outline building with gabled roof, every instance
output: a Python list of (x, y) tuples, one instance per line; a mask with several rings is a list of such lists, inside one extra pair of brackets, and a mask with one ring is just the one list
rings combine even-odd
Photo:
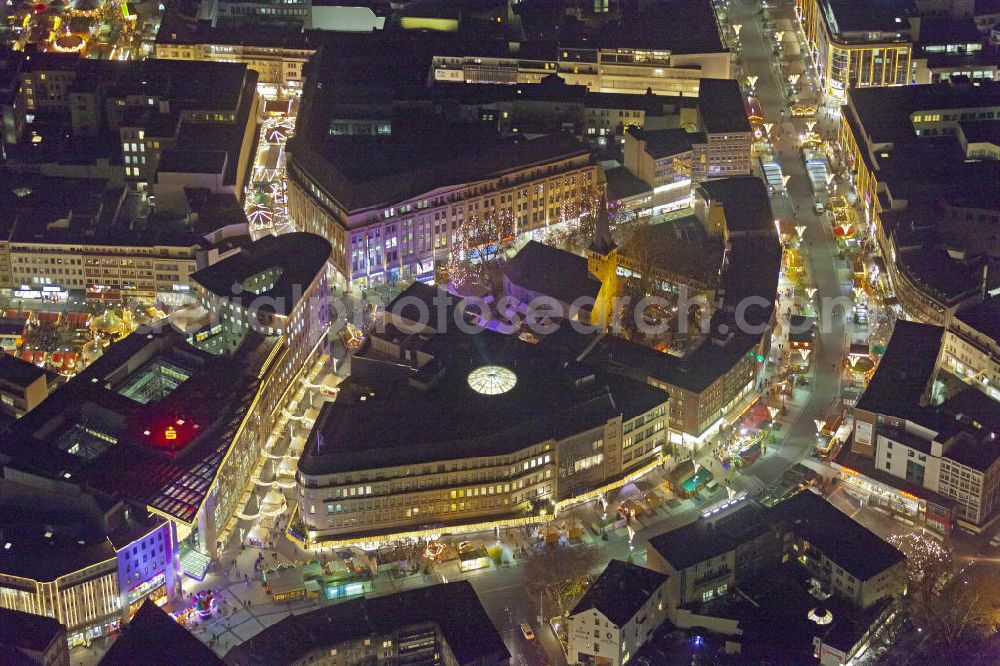
[(570, 663), (596, 663), (603, 659), (611, 666), (621, 666), (636, 654), (667, 617), (667, 575), (641, 566), (619, 560), (611, 560), (601, 574), (590, 586), (567, 616), (569, 641), (567, 651)]

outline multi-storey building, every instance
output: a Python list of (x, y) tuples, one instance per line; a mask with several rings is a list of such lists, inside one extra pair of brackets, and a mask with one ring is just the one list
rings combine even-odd
[(623, 164), (630, 173), (644, 182), (652, 188), (654, 212), (683, 208), (690, 205), (690, 199), (695, 145), (704, 146), (706, 138), (704, 132), (696, 132), (681, 128), (654, 130), (641, 130), (637, 128), (631, 128), (625, 133), (623, 151)]
[(910, 72), (915, 40), (911, 33), (911, 18), (904, 3), (886, 3), (862, 6), (850, 0), (796, 0), (796, 12), (808, 41), (824, 93), (841, 99), (849, 88), (906, 85), (910, 83)]
[[(305, 3), (256, 3), (258, 11), (250, 12), (241, 11), (248, 5), (241, 3), (196, 1), (172, 4), (166, 11), (154, 44), (154, 51), (156, 59), (241, 63), (258, 74), (258, 84), (274, 91), (296, 92), (301, 90), (304, 65), (317, 49), (315, 35), (296, 26), (281, 22), (277, 11), (309, 11)], [(217, 15), (209, 17), (204, 15), (204, 7), (217, 10)], [(267, 24), (268, 17), (277, 20), (274, 24)]]
[[(509, 666), (512, 657), (469, 582), (459, 581), (370, 598), (362, 597), (327, 606), (303, 615), (287, 617), (233, 648), (226, 656), (226, 663), (236, 666), (290, 661), (296, 663), (322, 663), (339, 666), (362, 663), (385, 664), (414, 663), (437, 663), (448, 666)], [(302, 623), (317, 627), (341, 627), (340, 632), (316, 631), (304, 637), (301, 631)]]
[[(43, 479), (20, 468), (5, 465), (2, 506), (4, 519), (0, 520), (0, 539), (4, 546), (0, 554), (0, 607), (50, 617), (65, 625), (70, 646), (80, 645), (120, 629), (147, 598), (163, 602), (177, 592), (176, 536), (171, 524), (107, 493), (77, 487), (71, 472), (65, 470), (57, 480)], [(81, 455), (93, 445), (81, 429), (74, 455)]]
[(647, 6), (619, 17), (617, 21), (597, 21), (597, 27), (576, 37), (564, 33), (558, 43), (537, 41), (480, 43), (475, 49), (465, 46), (439, 49), (433, 58), (432, 77), (434, 81), (462, 81), (480, 83), (536, 83), (549, 74), (560, 74), (568, 83), (584, 85), (593, 92), (643, 93), (650, 89), (656, 94), (689, 95), (696, 94), (700, 78), (729, 78), (731, 74), (730, 56), (720, 41), (717, 24), (711, 4), (700, 0), (693, 2), (674, 0)]
[(206, 317), (202, 329), (178, 331), (170, 319), (154, 331), (129, 336), (111, 346), (83, 372), (21, 419), (3, 437), (0, 453), (8, 479), (15, 472), (39, 478), (86, 485), (106, 493), (119, 492), (141, 515), (154, 514), (167, 519), (185, 548), (213, 555), (234, 531), (241, 500), (261, 462), (261, 454), (289, 396), (323, 353), (327, 320), (326, 264), (330, 250), (328, 242), (312, 235), (295, 233), (261, 240), (193, 275)]
[(993, 296), (978, 304), (956, 312), (948, 322), (942, 345), (941, 366), (981, 390), (994, 400), (1000, 401), (1000, 320), (1000, 297)]
[[(470, 530), (546, 519), (558, 502), (565, 504), (655, 465), (664, 452), (668, 394), (645, 383), (580, 366), (565, 368), (561, 350), (486, 331), (469, 334), (445, 293), (416, 284), (388, 306), (384, 331), (373, 336), (370, 353), (352, 358), (352, 376), (341, 388), (336, 402), (325, 404), (298, 464), (299, 513), (310, 543), (345, 542), (367, 535), (429, 532), (443, 525)], [(543, 395), (548, 409), (541, 416), (536, 409)], [(381, 369), (392, 366), (398, 370), (388, 374)]]
[(69, 291), (85, 293), (87, 297), (117, 299), (131, 297), (157, 298), (167, 302), (183, 302), (191, 289), (190, 274), (219, 258), (219, 247), (212, 241), (245, 227), (245, 219), (234, 198), (223, 196), (208, 206), (194, 201), (195, 210), (179, 219), (162, 219), (155, 227), (130, 217), (125, 188), (102, 178), (58, 178), (28, 174), (7, 174), (11, 188), (0, 191), (0, 286), (11, 289), (24, 288), (64, 295)]
[(1000, 208), (992, 185), (1000, 175), (1000, 162), (988, 159), (995, 125), (1000, 118), (1000, 83), (953, 78), (949, 83), (871, 90), (851, 90), (842, 112), (840, 142), (874, 237), (878, 241), (896, 297), (909, 315), (922, 321), (944, 324), (954, 312), (983, 299), (987, 285), (986, 264), (1000, 252), (990, 224), (1000, 219)]
[(338, 74), (319, 61), (303, 97), (295, 135), (288, 145), (289, 214), (297, 229), (321, 235), (333, 244), (332, 262), (342, 281), (353, 284), (375, 284), (394, 279), (432, 275), (436, 263), (447, 260), (458, 228), (466, 220), (494, 213), (511, 217), (516, 233), (544, 233), (547, 228), (564, 220), (567, 209), (598, 186), (597, 167), (586, 147), (568, 135), (548, 135), (537, 138), (499, 138), (496, 132), (477, 123), (447, 122), (437, 114), (398, 115), (390, 122), (386, 135), (345, 135), (332, 133), (330, 111), (341, 88), (321, 80), (326, 74)]
[(0, 643), (8, 654), (26, 657), (28, 662), (45, 666), (69, 666), (70, 660), (65, 627), (52, 618), (0, 608), (0, 627), (4, 627)]
[(571, 664), (606, 663), (610, 666), (621, 666), (629, 662), (665, 620), (668, 612), (667, 577), (663, 573), (618, 560), (611, 560), (600, 576), (591, 585), (567, 616), (569, 641), (567, 652)]
[(763, 508), (744, 499), (734, 502), (734, 506), (678, 529), (667, 532), (650, 540), (648, 567), (668, 575), (669, 618), (676, 618), (680, 607), (706, 602), (729, 594), (732, 589), (776, 566), (786, 557), (805, 568), (818, 582), (824, 592), (841, 598), (858, 608), (865, 609), (902, 595), (905, 589), (905, 556), (897, 549), (840, 511), (819, 495), (805, 490), (771, 508)]
[(751, 148), (753, 140), (752, 128), (743, 103), (739, 84), (736, 80), (706, 79), (700, 83), (698, 98), (698, 125), (705, 135), (705, 143), (693, 145), (692, 166), (692, 181), (699, 182), (709, 179), (751, 175)]
[(948, 397), (935, 390), (935, 374), (941, 368), (956, 371), (954, 356), (959, 341), (978, 338), (966, 326), (947, 333), (942, 327), (903, 321), (897, 322), (890, 344), (866, 390), (856, 405), (852, 450), (838, 458), (843, 478), (859, 491), (873, 497), (873, 501), (910, 519), (921, 521), (936, 530), (947, 534), (954, 519), (976, 531), (991, 520), (1000, 506), (1000, 448), (996, 445), (994, 433), (1000, 428), (1000, 404), (980, 389), (989, 389), (988, 382), (972, 379), (973, 386)]
[(1000, 60), (994, 50), (984, 45), (985, 40), (972, 18), (930, 17), (921, 17), (919, 25), (919, 42), (916, 46), (913, 58), (913, 70), (912, 83), (925, 84), (946, 81), (952, 76), (965, 76), (974, 81), (982, 79), (997, 79)]
[(54, 388), (55, 376), (32, 364), (5, 353), (0, 356), (0, 414), (19, 417), (35, 408), (48, 396), (50, 388)]
[[(214, 193), (226, 193), (242, 201), (252, 159), (259, 102), (256, 89), (257, 74), (238, 63), (178, 63), (154, 60), (125, 62), (73, 58), (72, 64), (59, 60), (61, 77), (58, 86), (46, 94), (44, 110), (68, 117), (68, 122), (25, 124), (15, 144), (6, 148), (8, 170), (66, 177), (103, 177), (156, 197), (152, 203), (161, 210), (184, 209), (184, 188), (207, 188)], [(28, 111), (44, 103), (36, 92), (34, 77), (48, 81), (54, 72), (34, 72), (29, 54), (23, 54), (19, 104)]]

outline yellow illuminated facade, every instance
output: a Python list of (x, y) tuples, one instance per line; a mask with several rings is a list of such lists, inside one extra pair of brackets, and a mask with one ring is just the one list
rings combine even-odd
[(857, 87), (881, 87), (909, 84), (913, 46), (908, 34), (909, 25), (900, 17), (899, 32), (838, 32), (830, 26), (835, 19), (825, 0), (796, 0), (796, 11), (809, 45), (825, 93), (842, 100), (847, 89)]

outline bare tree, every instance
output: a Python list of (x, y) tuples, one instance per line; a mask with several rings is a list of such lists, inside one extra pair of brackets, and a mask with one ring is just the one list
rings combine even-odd
[(984, 566), (969, 566), (960, 569), (956, 566), (951, 549), (924, 535), (911, 533), (890, 538), (890, 542), (907, 555), (908, 592), (904, 600), (904, 609), (926, 637), (922, 642), (922, 646), (952, 647), (981, 641), (993, 635), (1000, 626), (1000, 613), (996, 606), (996, 600), (1000, 595), (1000, 581)]
[(598, 562), (596, 550), (584, 547), (570, 547), (548, 546), (539, 551), (532, 552), (527, 559), (524, 571), (527, 586), (534, 591), (547, 590), (555, 601), (560, 615), (564, 617), (584, 594), (593, 577), (593, 572)]
[(452, 282), (460, 289), (482, 287), (491, 292), (499, 292), (501, 275), (500, 270), (510, 255), (515, 243), (516, 235), (515, 219), (512, 213), (505, 209), (490, 208), (481, 213), (465, 219), (455, 232), (448, 267)]

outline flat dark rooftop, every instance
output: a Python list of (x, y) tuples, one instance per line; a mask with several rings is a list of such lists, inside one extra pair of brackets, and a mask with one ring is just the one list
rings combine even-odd
[(856, 408), (875, 413), (907, 418), (918, 415), (922, 411), (919, 402), (933, 374), (944, 333), (944, 327), (907, 321), (900, 319), (896, 324), (885, 352), (865, 391), (856, 403)]
[[(307, 121), (306, 131), (299, 130), (290, 142), (292, 159), (315, 165), (317, 172), (325, 174), (324, 185), (350, 211), (401, 201), (438, 188), (500, 175), (510, 170), (572, 157), (589, 155), (587, 149), (571, 135), (553, 134), (531, 139), (502, 139), (492, 130), (483, 126), (444, 123), (441, 118), (428, 118), (426, 122), (404, 126), (394, 124), (392, 137), (356, 136), (325, 136), (329, 123), (317, 117)], [(309, 129), (313, 122), (320, 134), (311, 134)]]
[[(720, 53), (725, 51), (719, 36), (717, 20), (710, 0), (663, 0), (649, 4), (637, 12), (629, 13), (618, 23), (610, 23), (602, 29), (595, 40), (602, 48), (629, 48), (666, 50), (676, 54)], [(586, 46), (586, 42), (574, 46)]]
[(821, 496), (807, 489), (767, 510), (768, 523), (781, 523), (786, 531), (790, 531), (819, 549), (831, 560), (861, 581), (865, 581), (906, 559), (902, 552), (842, 512)]
[(652, 193), (652, 188), (645, 182), (636, 177), (624, 167), (616, 167), (606, 171), (605, 174), (608, 197), (610, 201), (620, 201), (633, 197)]
[[(476, 334), (462, 333), (453, 329), (428, 339), (423, 349), (435, 357), (417, 372), (404, 368), (363, 377), (356, 373), (342, 385), (338, 400), (324, 405), (299, 462), (299, 470), (310, 475), (354, 471), (398, 465), (427, 463), (465, 457), (503, 455), (551, 438), (557, 440), (603, 424), (618, 415), (627, 420), (652, 409), (667, 400), (668, 394), (643, 382), (619, 376), (564, 366), (564, 359), (546, 346), (529, 344), (516, 338), (486, 331)], [(480, 394), (469, 386), (468, 376), (474, 369), (495, 364), (514, 372), (517, 383), (506, 392), (496, 395)], [(588, 374), (594, 374), (592, 382), (577, 381)], [(426, 387), (415, 388), (410, 381), (427, 383)], [(377, 369), (380, 358), (372, 357)]]
[(942, 412), (952, 418), (977, 422), (985, 432), (996, 431), (1000, 436), (1000, 403), (976, 388), (969, 387), (948, 398), (940, 407)]
[(225, 109), (235, 110), (242, 95), (248, 71), (244, 64), (234, 63), (150, 59), (138, 61), (121, 61), (80, 59), (76, 77), (69, 91), (90, 91), (107, 86), (107, 96), (149, 95), (171, 100), (171, 111)]
[(952, 83), (942, 83), (881, 88), (851, 88), (848, 93), (849, 104), (853, 106), (865, 131), (873, 143), (894, 143), (913, 136), (913, 127), (909, 115), (915, 112), (952, 109), (971, 110), (1000, 105), (1000, 82), (982, 80), (976, 85), (963, 86)]
[(157, 172), (181, 173), (222, 174), (226, 164), (227, 154), (225, 150), (198, 150), (170, 149), (164, 151), (157, 167)]
[(877, 427), (877, 434), (888, 438), (925, 454), (930, 454), (932, 449), (931, 442), (925, 439), (907, 431), (905, 429), (886, 426)]
[(711, 133), (748, 133), (752, 131), (743, 101), (742, 92), (738, 81), (731, 79), (701, 79), (699, 84), (698, 105), (700, 115), (706, 132)]
[[(332, 249), (329, 242), (318, 235), (304, 232), (296, 232), (277, 236), (267, 235), (248, 246), (241, 248), (240, 252), (198, 271), (191, 275), (191, 279), (218, 296), (233, 300), (244, 307), (252, 306), (255, 300), (262, 304), (259, 309), (273, 309), (277, 314), (286, 316), (291, 313), (307, 288), (325, 268)], [(276, 272), (267, 290), (255, 292), (244, 286), (244, 281), (271, 270)]]
[(707, 519), (699, 519), (680, 528), (655, 536), (649, 540), (649, 547), (655, 549), (676, 571), (682, 571), (699, 563), (731, 551), (740, 545), (762, 536), (771, 529), (762, 518), (762, 509), (756, 504), (748, 503), (718, 517)]
[(502, 270), (505, 278), (515, 285), (534, 292), (552, 297), (564, 303), (572, 303), (582, 297), (595, 298), (601, 287), (601, 281), (589, 272), (587, 258), (555, 247), (531, 240), (519, 250), (517, 254), (503, 266)]
[(763, 180), (755, 176), (740, 176), (707, 181), (699, 184), (698, 188), (704, 191), (712, 202), (721, 202), (725, 211), (727, 226), (731, 235), (742, 233), (764, 233), (776, 236), (770, 201)]
[(690, 151), (695, 143), (703, 143), (707, 140), (705, 134), (701, 132), (689, 132), (682, 128), (672, 128), (670, 129), (650, 130), (646, 131), (638, 129), (629, 129), (629, 132), (646, 140), (646, 152), (655, 159), (659, 159), (676, 155)]
[(46, 374), (44, 369), (31, 363), (29, 363), (5, 353), (0, 354), (0, 383), (7, 382), (22, 387), (26, 387), (30, 384)]
[(946, 449), (945, 456), (965, 466), (985, 473), (1000, 457), (1000, 440), (987, 433), (980, 432), (975, 434), (963, 433), (954, 439), (954, 443)]
[(11, 544), (9, 548), (0, 549), (0, 573), (45, 582), (52, 581), (63, 575), (115, 558), (115, 550), (105, 534), (97, 505), (86, 495), (53, 497), (37, 491), (14, 491), (11, 483), (0, 490), (0, 507), (2, 542)]
[(984, 335), (990, 338), (996, 342), (1000, 342), (1000, 295), (988, 298), (979, 304), (958, 311), (955, 316), (964, 323)]
[(981, 120), (977, 121), (965, 121), (960, 123), (961, 130), (969, 143), (991, 143), (995, 145), (1000, 145), (1000, 121), (992, 120)]
[(982, 277), (981, 268), (966, 265), (954, 259), (945, 249), (936, 247), (922, 247), (915, 249), (897, 253), (897, 265), (914, 282), (920, 285), (922, 289), (947, 304), (963, 299), (979, 289)]
[(597, 580), (592, 583), (585, 594), (569, 614), (574, 615), (590, 609), (595, 609), (601, 613), (620, 629), (631, 619), (668, 579), (666, 575), (641, 566), (613, 559), (608, 564)]
[[(827, 22), (834, 33), (877, 31), (904, 31), (908, 29), (907, 16), (914, 12), (912, 0), (821, 0), (820, 9), (827, 17)], [(898, 16), (903, 22), (895, 21)]]
[(983, 38), (972, 18), (932, 17), (920, 17), (920, 45), (941, 45), (979, 43)]
[(500, 635), (488, 617), (469, 581), (458, 581), (372, 598), (360, 597), (301, 614), (290, 615), (230, 650), (225, 657), (225, 663), (235, 666), (268, 666), (293, 663), (315, 650), (328, 649), (350, 641), (390, 634), (414, 625), (429, 623), (436, 625), (459, 665), (505, 663), (511, 657)]

